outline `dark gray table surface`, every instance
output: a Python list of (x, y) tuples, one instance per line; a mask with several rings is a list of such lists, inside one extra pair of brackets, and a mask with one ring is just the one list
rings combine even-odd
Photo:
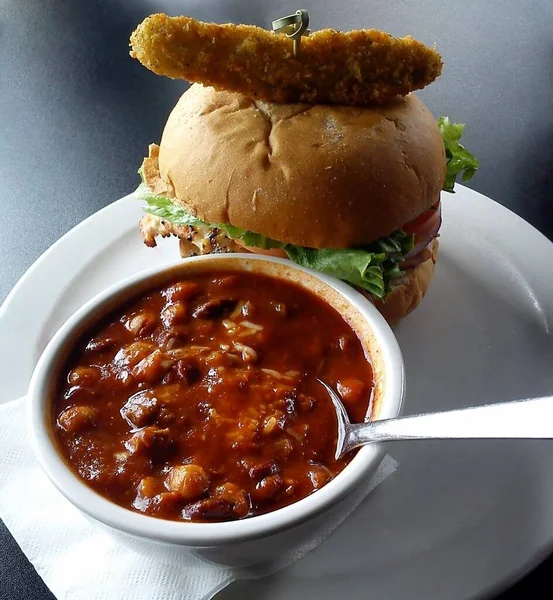
[[(0, 9), (0, 302), (32, 262), (66, 231), (97, 210), (133, 190), (137, 183), (136, 171), (149, 143), (158, 140), (167, 114), (184, 88), (184, 83), (156, 77), (129, 58), (127, 42), (130, 32), (146, 15), (155, 12), (191, 15), (208, 21), (253, 23), (267, 27), (271, 19), (294, 11), (299, 5), (291, 1), (237, 0), (103, 0), (1, 0)], [(310, 10), (312, 29), (330, 26), (342, 29), (376, 27), (398, 35), (410, 34), (427, 43), (436, 42), (445, 62), (442, 78), (420, 94), (433, 112), (467, 123), (465, 143), (481, 160), (481, 170), (469, 186), (506, 205), (553, 240), (552, 178), (553, 174), (553, 2), (549, 0), (463, 0), (398, 0), (391, 2), (313, 0), (302, 5)], [(0, 600), (52, 598), (0, 521)], [(548, 599), (553, 582), (552, 558), (500, 597), (504, 600), (527, 597)]]

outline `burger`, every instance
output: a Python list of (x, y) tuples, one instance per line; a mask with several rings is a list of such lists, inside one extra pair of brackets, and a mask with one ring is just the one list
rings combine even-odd
[(251, 252), (281, 256), (349, 283), (371, 300), (391, 325), (397, 323), (421, 302), (430, 284), (438, 254), (438, 239), (441, 222), (440, 191), (452, 191), (458, 173), (467, 181), (479, 167), (477, 161), (459, 142), (464, 127), (441, 117), (438, 122), (413, 92), (378, 106), (349, 106), (318, 104), (276, 104), (256, 100), (240, 93), (194, 84), (184, 93), (169, 116), (159, 145), (152, 144), (139, 172), (143, 181), (136, 193), (145, 203), (145, 214), (139, 225), (145, 245), (156, 246), (156, 237), (178, 236), (182, 257), (211, 253)]

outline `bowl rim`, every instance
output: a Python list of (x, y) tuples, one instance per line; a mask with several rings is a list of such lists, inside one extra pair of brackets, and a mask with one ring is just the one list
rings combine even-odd
[[(212, 546), (244, 542), (287, 530), (329, 509), (367, 479), (384, 455), (382, 444), (375, 444), (361, 448), (355, 457), (337, 476), (315, 493), (275, 511), (240, 520), (212, 523), (181, 522), (161, 519), (127, 509), (105, 498), (88, 486), (73, 473), (55, 446), (50, 430), (47, 412), (51, 379), (49, 375), (58, 364), (66, 348), (74, 339), (76, 331), (86, 330), (87, 322), (130, 289), (155, 278), (160, 284), (165, 274), (185, 272), (190, 262), (205, 262), (207, 271), (211, 261), (235, 262), (239, 271), (246, 262), (239, 254), (197, 256), (161, 264), (125, 278), (103, 290), (88, 301), (68, 318), (53, 336), (40, 357), (32, 376), (27, 399), (27, 423), (35, 455), (49, 479), (67, 499), (90, 517), (124, 533), (154, 541), (190, 546)], [(389, 325), (370, 301), (346, 283), (283, 258), (251, 254), (247, 256), (248, 260), (282, 264), (288, 268), (308, 273), (332, 288), (351, 306), (359, 312), (371, 329), (377, 344), (385, 378), (385, 385), (380, 402), (379, 418), (392, 418), (400, 414), (405, 394), (405, 374), (403, 358), (397, 341)]]

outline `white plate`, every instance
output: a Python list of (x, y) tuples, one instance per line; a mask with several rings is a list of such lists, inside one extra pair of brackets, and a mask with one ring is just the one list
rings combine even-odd
[[(303, 599), (314, 596), (321, 600), (341, 597), (377, 600), (472, 598), (497, 591), (539, 560), (553, 543), (553, 442), (519, 441), (433, 442), (399, 443), (390, 448), (401, 468), (369, 497), (370, 509), (362, 519), (354, 514), (330, 539), (305, 558), (269, 580), (237, 583), (220, 594), (224, 598)], [(553, 281), (550, 275), (553, 262), (553, 245), (527, 223), (488, 198), (460, 186), (455, 196), (445, 195), (443, 207), (444, 221), (437, 272), (427, 298), (416, 312), (398, 327), (397, 334), (407, 363), (407, 413), (450, 408), (550, 393), (553, 388)], [(119, 278), (175, 256), (177, 245), (169, 239), (156, 250), (143, 247), (137, 229), (141, 203), (127, 196), (86, 220), (50, 248), (26, 273), (0, 308), (0, 356), (14, 356), (14, 361), (0, 360), (3, 402), (23, 395), (39, 353), (63, 320), (87, 299)]]

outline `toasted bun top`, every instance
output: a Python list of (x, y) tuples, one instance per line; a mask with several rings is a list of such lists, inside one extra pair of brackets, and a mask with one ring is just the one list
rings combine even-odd
[(146, 182), (156, 193), (166, 193), (202, 220), (212, 223), (228, 223), (284, 242), (311, 247), (349, 247), (367, 244), (400, 228), (438, 201), (445, 174), (445, 156), (442, 138), (435, 119), (419, 99), (412, 94), (379, 107), (356, 107), (291, 104), (279, 105), (253, 101), (237, 93), (221, 92), (195, 83), (181, 98), (168, 119), (159, 149), (154, 145), (144, 167)]

